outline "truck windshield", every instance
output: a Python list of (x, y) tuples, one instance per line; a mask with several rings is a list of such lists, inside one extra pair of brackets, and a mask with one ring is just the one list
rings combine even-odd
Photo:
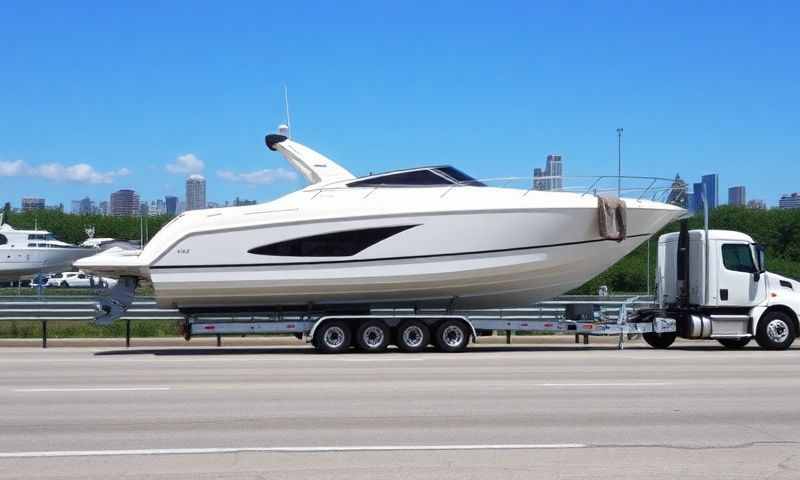
[(748, 273), (754, 273), (757, 271), (753, 260), (752, 251), (749, 245), (745, 244), (723, 244), (722, 249), (723, 263), (725, 268), (729, 270)]

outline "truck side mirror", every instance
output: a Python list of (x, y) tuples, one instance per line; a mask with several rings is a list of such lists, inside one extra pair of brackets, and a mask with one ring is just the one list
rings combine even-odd
[(757, 265), (756, 265), (758, 273), (763, 273), (766, 271), (765, 262), (765, 246), (758, 244), (756, 246), (756, 259)]

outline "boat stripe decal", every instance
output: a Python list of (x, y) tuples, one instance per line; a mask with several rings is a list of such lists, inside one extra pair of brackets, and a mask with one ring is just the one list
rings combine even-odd
[[(256, 267), (273, 266), (306, 265), (339, 264), (346, 263), (357, 263), (387, 261), (417, 259), (472, 255), (498, 253), (549, 248), (612, 241), (616, 240), (599, 239), (580, 241), (553, 244), (490, 250), (422, 255), (361, 259), (319, 261), (303, 262), (260, 263), (242, 264), (220, 264), (198, 265), (155, 265), (150, 267), (150, 269), (187, 269), (210, 268)], [(630, 235), (626, 238), (648, 237), (652, 235), (651, 233)]]

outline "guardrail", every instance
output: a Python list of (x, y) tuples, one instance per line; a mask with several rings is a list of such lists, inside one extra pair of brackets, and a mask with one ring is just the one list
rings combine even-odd
[[(509, 320), (522, 317), (556, 321), (566, 319), (567, 306), (586, 305), (596, 305), (600, 308), (594, 313), (605, 321), (616, 321), (619, 317), (620, 308), (624, 307), (628, 313), (644, 306), (652, 305), (652, 297), (634, 295), (623, 296), (564, 296), (527, 307), (472, 310), (461, 312), (471, 317), (486, 319)], [(0, 296), (0, 321), (37, 321), (42, 323), (42, 347), (47, 348), (47, 329), (49, 321), (79, 321), (92, 322), (97, 313), (94, 296)], [(152, 297), (137, 297), (129, 309), (120, 319), (126, 324), (125, 346), (130, 347), (131, 321), (181, 321), (187, 318), (177, 310), (160, 308)], [(510, 342), (510, 331), (506, 331), (507, 341)], [(582, 317), (579, 321), (592, 321)], [(588, 338), (584, 338), (584, 343), (588, 343)]]

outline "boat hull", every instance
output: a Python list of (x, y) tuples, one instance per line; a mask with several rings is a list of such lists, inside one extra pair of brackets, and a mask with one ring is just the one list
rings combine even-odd
[[(544, 209), (395, 216), (346, 221), (317, 221), (287, 226), (275, 225), (206, 233), (184, 239), (169, 253), (149, 267), (149, 276), (160, 304), (165, 307), (198, 310), (206, 308), (265, 308), (292, 305), (368, 305), (386, 304), (457, 308), (478, 308), (502, 306), (525, 306), (572, 290), (611, 266), (676, 217), (676, 209), (657, 210), (630, 208), (628, 214), (629, 236), (621, 242), (599, 238), (595, 208), (571, 209)], [(365, 226), (415, 225), (408, 230), (382, 241), (351, 258), (301, 258), (242, 256), (239, 251), (301, 235), (361, 228)], [(214, 264), (182, 260), (180, 252), (204, 251)]]

